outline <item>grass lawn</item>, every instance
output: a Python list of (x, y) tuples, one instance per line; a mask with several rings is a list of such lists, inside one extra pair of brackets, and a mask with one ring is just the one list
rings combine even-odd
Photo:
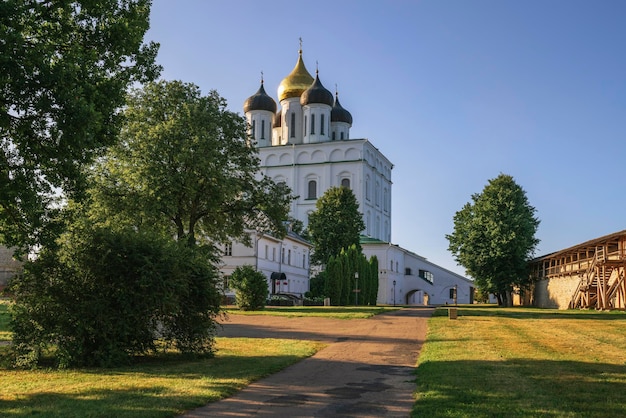
[(233, 338), (217, 338), (218, 353), (215, 358), (193, 361), (181, 359), (178, 355), (151, 357), (132, 367), (109, 369), (37, 370), (33, 371), (0, 369), (0, 416), (5, 417), (29, 416), (34, 415), (45, 417), (137, 417), (173, 417), (185, 411), (231, 395), (253, 381), (278, 371), (322, 349), (323, 344), (307, 341), (281, 340), (267, 339), (260, 345), (257, 339)]
[(416, 397), (412, 417), (613, 417), (626, 416), (626, 312), (563, 311), (521, 308), (504, 308), (469, 306), (460, 306), (457, 320), (448, 320), (447, 309), (440, 308), (430, 320), (427, 338), (418, 361)]

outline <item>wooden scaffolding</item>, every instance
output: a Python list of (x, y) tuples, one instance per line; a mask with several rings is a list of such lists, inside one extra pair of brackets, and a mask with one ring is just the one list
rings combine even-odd
[(626, 264), (626, 230), (595, 239), (561, 251), (542, 257), (531, 262), (531, 269), (535, 278), (542, 279), (556, 280), (566, 277), (574, 277), (578, 278), (578, 283), (572, 295), (568, 307), (574, 309), (598, 309), (602, 310), (615, 309), (626, 309), (626, 282), (625, 278)]

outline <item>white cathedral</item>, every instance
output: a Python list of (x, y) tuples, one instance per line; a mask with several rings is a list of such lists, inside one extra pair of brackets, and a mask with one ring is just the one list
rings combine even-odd
[[(297, 199), (292, 202), (290, 215), (307, 225), (309, 214), (316, 210), (316, 200), (330, 187), (341, 186), (351, 188), (358, 202), (365, 224), (361, 245), (366, 256), (376, 255), (379, 262), (378, 304), (419, 305), (453, 303), (471, 303), (473, 299), (473, 282), (464, 277), (429, 262), (420, 256), (391, 243), (391, 173), (394, 165), (367, 139), (354, 139), (349, 136), (353, 116), (340, 105), (337, 92), (333, 94), (322, 85), (317, 70), (315, 79), (306, 69), (300, 48), (295, 68), (280, 83), (277, 93), (280, 106), (265, 91), (263, 79), (257, 92), (245, 101), (243, 109), (250, 128), (250, 134), (257, 146), (262, 174), (289, 186)], [(255, 232), (252, 248), (236, 243), (226, 246), (222, 272), (227, 277), (238, 265), (249, 264), (266, 274), (270, 293), (286, 293), (301, 296), (308, 290), (310, 271), (309, 259), (311, 244), (292, 233), (282, 240)]]

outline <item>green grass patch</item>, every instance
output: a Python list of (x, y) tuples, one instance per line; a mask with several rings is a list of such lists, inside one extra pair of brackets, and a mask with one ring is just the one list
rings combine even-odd
[(303, 317), (308, 316), (333, 318), (338, 319), (359, 319), (368, 318), (386, 312), (394, 311), (400, 309), (397, 307), (347, 307), (327, 306), (323, 307), (317, 306), (312, 306), (298, 307), (295, 306), (291, 307), (266, 307), (262, 310), (254, 311), (244, 311), (234, 307), (227, 307), (225, 311), (229, 314), (248, 315), (263, 315), (289, 317)]
[(596, 417), (623, 416), (626, 410), (626, 318), (625, 312), (569, 311), (523, 308), (500, 308), (475, 306), (458, 306), (458, 320), (449, 320), (447, 308), (439, 308), (430, 320), (427, 338), (418, 361), (416, 400), (411, 416), (448, 417)]
[(218, 353), (214, 358), (192, 361), (173, 354), (145, 357), (136, 366), (113, 369), (88, 369), (57, 371), (45, 370), (32, 371), (0, 369), (0, 416), (91, 417), (170, 417), (231, 395), (253, 381), (276, 372), (313, 354), (324, 346), (320, 343), (305, 341), (266, 339), (260, 345), (257, 339), (235, 338), (217, 338)]

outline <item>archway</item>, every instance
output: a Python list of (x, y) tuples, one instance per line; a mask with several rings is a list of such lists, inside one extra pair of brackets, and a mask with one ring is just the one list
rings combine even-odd
[(427, 306), (429, 302), (430, 296), (424, 290), (420, 289), (413, 289), (406, 293), (405, 298), (405, 305), (420, 305)]

